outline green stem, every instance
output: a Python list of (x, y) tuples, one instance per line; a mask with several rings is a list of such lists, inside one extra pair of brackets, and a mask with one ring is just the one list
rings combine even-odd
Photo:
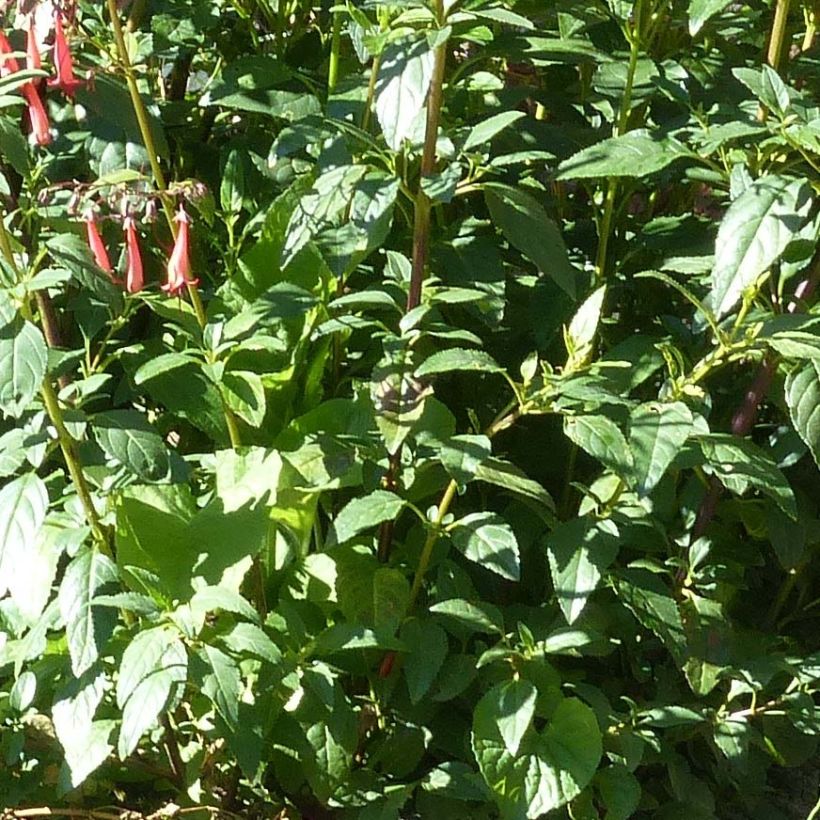
[(109, 557), (113, 557), (106, 533), (100, 521), (83, 472), (80, 459), (76, 449), (76, 442), (67, 430), (57, 396), (47, 375), (41, 387), (41, 392), (48, 415), (57, 432), (58, 439), (69, 473), (72, 482), (82, 505), (84, 512), (100, 551)]
[[(423, 190), (423, 180), (433, 174), (435, 169), (437, 138), (443, 98), (443, 84), (446, 61), (446, 43), (442, 43), (435, 50), (433, 73), (427, 104), (427, 112), (425, 138), (421, 163), (421, 175), (415, 199), (415, 207), (411, 277), (407, 303), (408, 312), (420, 304), (428, 252), (430, 225), (431, 202)], [(439, 22), (443, 21), (444, 13), (442, 0), (437, 0), (437, 14)]]
[[(767, 63), (778, 73), (783, 53), (790, 2), (790, 0), (777, 0), (771, 31), (767, 55)], [(758, 108), (757, 119), (761, 122), (765, 121), (768, 111), (762, 103)]]
[[(178, 228), (174, 217), (172, 198), (168, 195), (168, 186), (159, 161), (159, 157), (144, 102), (139, 92), (134, 69), (129, 57), (117, 8), (117, 0), (107, 0), (118, 57), (124, 71), (135, 114), (157, 188), (160, 193), (160, 199), (172, 236), (176, 237)], [(207, 318), (200, 294), (196, 285), (188, 281), (187, 287), (198, 322), (202, 329), (207, 325)], [(241, 442), (238, 425), (235, 415), (223, 402), (223, 411), (231, 443), (235, 449)]]
[(332, 23), (331, 46), (328, 71), (328, 98), (333, 94), (337, 85), (339, 73), (339, 63), (341, 44), (342, 18), (342, 13), (338, 11), (334, 11), (332, 17)]
[[(159, 161), (159, 156), (145, 105), (138, 88), (136, 77), (127, 49), (117, 7), (117, 0), (107, 0), (117, 54), (123, 69), (132, 104), (157, 188), (160, 193), (160, 200), (172, 235), (176, 238), (177, 228), (171, 198), (168, 194), (168, 186)], [(204, 328), (207, 323), (204, 307), (196, 285), (188, 283), (188, 289), (199, 324)]]
[[(618, 118), (613, 136), (621, 136), (627, 132), (631, 108), (634, 83), (640, 51), (641, 37), (640, 25), (642, 4), (639, 0), (635, 7), (635, 20), (629, 40), (630, 44), (630, 54), (625, 85)], [(608, 180), (603, 214), (599, 226), (599, 241), (595, 269), (597, 285), (605, 282), (608, 249), (618, 190), (618, 180), (614, 177)]]
[[(101, 552), (112, 558), (112, 552), (104, 529), (99, 519), (89, 488), (82, 470), (81, 462), (77, 453), (75, 442), (65, 426), (63, 414), (56, 393), (47, 374), (41, 386), (41, 393), (48, 416), (57, 433), (58, 441), (64, 457), (70, 478), (82, 505), (88, 523)], [(15, 259), (4, 220), (4, 216), (0, 214), (0, 248), (6, 260), (19, 280), (20, 272)], [(22, 306), (22, 312), (27, 321), (32, 319), (30, 307), (26, 301)]]
[(436, 515), (433, 520), (431, 528), (424, 543), (414, 577), (407, 609), (408, 612), (412, 610), (417, 599), (431, 558), (433, 549), (440, 533), (441, 525), (457, 493), (458, 484), (452, 479), (446, 489), (438, 506)]

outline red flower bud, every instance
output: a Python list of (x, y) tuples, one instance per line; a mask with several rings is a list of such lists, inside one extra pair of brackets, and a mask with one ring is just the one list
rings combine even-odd
[(97, 227), (95, 218), (92, 212), (88, 212), (84, 219), (86, 226), (87, 238), (90, 249), (98, 266), (107, 273), (114, 281), (113, 271), (108, 254)]
[(76, 79), (74, 75), (72, 55), (63, 28), (61, 15), (58, 11), (55, 15), (55, 33), (53, 59), (56, 73), (56, 77), (48, 80), (49, 87), (55, 87), (61, 89), (68, 97), (73, 97), (78, 87), (83, 87), (83, 81)]
[(136, 293), (142, 290), (144, 285), (143, 267), (134, 219), (126, 216), (123, 225), (126, 236), (127, 263), (126, 268), (126, 289), (128, 293)]
[(190, 218), (181, 206), (175, 219), (179, 224), (173, 250), (167, 266), (167, 282), (162, 286), (163, 290), (172, 295), (178, 294), (186, 287), (196, 286), (200, 280), (190, 278), (191, 267), (189, 253), (189, 232)]

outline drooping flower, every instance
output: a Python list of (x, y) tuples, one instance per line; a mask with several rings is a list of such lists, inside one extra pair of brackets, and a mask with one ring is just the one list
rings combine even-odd
[[(45, 145), (51, 142), (51, 136), (48, 118), (43, 102), (33, 82), (27, 82), (20, 88), (20, 92), (26, 102), (28, 115), (33, 136), (39, 145)], [(13, 54), (13, 50), (4, 33), (0, 32), (0, 77), (10, 75), (19, 71), (19, 64)]]
[(64, 31), (61, 14), (58, 10), (55, 14), (55, 30), (53, 60), (57, 77), (48, 80), (49, 87), (60, 88), (68, 97), (73, 97), (78, 87), (83, 87), (83, 81), (75, 78), (71, 53)]
[(132, 217), (126, 217), (123, 223), (123, 227), (126, 235), (126, 291), (132, 294), (141, 291), (144, 286), (143, 264), (140, 251), (135, 222)]
[(190, 278), (191, 269), (189, 251), (189, 234), (190, 218), (181, 206), (175, 218), (178, 224), (178, 229), (173, 250), (167, 265), (167, 283), (161, 286), (164, 291), (172, 295), (178, 294), (187, 286), (196, 286), (200, 280)]
[(33, 14), (28, 17), (27, 42), (27, 68), (30, 70), (39, 70), (42, 66), (40, 53), (37, 41), (34, 16)]
[(13, 55), (13, 50), (5, 34), (0, 30), (0, 76), (5, 77), (20, 70), (19, 65), (16, 59)]
[(108, 274), (114, 281), (113, 269), (106, 249), (101, 236), (98, 230), (94, 213), (90, 211), (85, 214), (84, 220), (86, 225), (87, 240), (97, 265)]

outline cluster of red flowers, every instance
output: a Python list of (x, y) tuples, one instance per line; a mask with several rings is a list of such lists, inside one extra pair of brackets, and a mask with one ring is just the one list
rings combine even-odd
[[(72, 98), (78, 88), (84, 83), (75, 77), (70, 49), (65, 34), (61, 12), (56, 9), (54, 21), (54, 35), (53, 60), (55, 75), (47, 81), (48, 88), (56, 88)], [(26, 103), (32, 135), (39, 145), (47, 145), (51, 140), (48, 117), (35, 81), (24, 83), (20, 90)], [(34, 16), (30, 15), (28, 20), (27, 33), (26, 63), (29, 70), (40, 70), (42, 65), (40, 52), (35, 31)], [(9, 76), (21, 70), (6, 35), (0, 30), (0, 77)]]
[[(175, 218), (178, 226), (173, 249), (166, 268), (166, 283), (162, 285), (162, 290), (171, 295), (177, 295), (187, 287), (198, 285), (199, 281), (190, 277), (189, 232), (190, 218), (181, 205)], [(128, 293), (137, 293), (144, 288), (144, 272), (135, 221), (133, 217), (129, 216), (123, 220), (123, 230), (125, 234), (126, 264), (125, 288)], [(116, 278), (105, 245), (99, 232), (93, 212), (89, 212), (85, 218), (88, 243), (97, 265), (107, 273), (115, 283), (122, 285), (122, 281)]]

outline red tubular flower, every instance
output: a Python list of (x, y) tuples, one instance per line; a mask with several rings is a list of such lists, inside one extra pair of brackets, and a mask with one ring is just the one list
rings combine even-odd
[(196, 286), (200, 280), (190, 278), (191, 267), (189, 253), (189, 232), (190, 218), (181, 206), (175, 219), (179, 224), (178, 230), (173, 250), (167, 266), (167, 281), (161, 289), (172, 295), (178, 294), (186, 287)]
[[(26, 102), (32, 132), (36, 141), (40, 145), (47, 145), (51, 140), (48, 117), (43, 102), (33, 83), (29, 82), (20, 87), (20, 91)], [(13, 50), (4, 33), (0, 32), (0, 77), (15, 73), (20, 70), (17, 60), (12, 56)]]
[(20, 70), (19, 65), (15, 57), (11, 56), (13, 54), (13, 50), (5, 34), (0, 30), (0, 76), (4, 77)]
[(132, 294), (141, 291), (144, 286), (143, 266), (139, 246), (135, 223), (132, 217), (127, 217), (124, 221), (123, 226), (126, 236), (127, 263), (126, 268), (126, 291)]
[(37, 70), (41, 69), (41, 58), (36, 36), (35, 27), (34, 15), (30, 15), (28, 19), (27, 40), (27, 68), (30, 70)]
[(95, 218), (93, 213), (89, 212), (84, 219), (86, 226), (87, 238), (90, 249), (98, 266), (107, 273), (114, 281), (113, 271), (108, 254), (97, 227)]
[(53, 60), (57, 76), (48, 80), (49, 87), (55, 87), (61, 89), (68, 97), (73, 97), (78, 87), (84, 86), (83, 81), (76, 79), (74, 75), (72, 55), (65, 34), (62, 23), (61, 13), (55, 12), (55, 32)]

